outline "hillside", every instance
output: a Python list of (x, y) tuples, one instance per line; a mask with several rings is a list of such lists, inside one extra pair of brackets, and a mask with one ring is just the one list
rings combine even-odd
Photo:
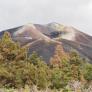
[(22, 45), (28, 45), (30, 48), (29, 53), (31, 53), (36, 50), (39, 55), (40, 56), (47, 62), (49, 62), (51, 56), (52, 57), (54, 54), (55, 46), (59, 44), (60, 44), (62, 48), (63, 48), (65, 52), (70, 51), (73, 49), (75, 49), (81, 56), (85, 57), (90, 60), (92, 60), (92, 37), (78, 30), (73, 27), (67, 26), (57, 23), (53, 22), (54, 23), (51, 23), (43, 25), (39, 24), (35, 24), (29, 23), (29, 24), (14, 28), (9, 29), (4, 31), (0, 32), (0, 37), (2, 37), (3, 33), (6, 31), (8, 31), (11, 35), (13, 40), (18, 42)]

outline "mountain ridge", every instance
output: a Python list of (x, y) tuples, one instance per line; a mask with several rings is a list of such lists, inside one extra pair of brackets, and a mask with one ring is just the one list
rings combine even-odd
[[(18, 42), (22, 45), (28, 45), (30, 48), (29, 53), (33, 53), (31, 52), (36, 51), (39, 55), (43, 57), (44, 60), (46, 60), (46, 62), (49, 62), (50, 58), (54, 55), (55, 46), (59, 44), (60, 46), (61, 44), (61, 46), (65, 52), (69, 52), (73, 49), (74, 49), (81, 55), (85, 58), (85, 57), (90, 60), (92, 60), (92, 55), (91, 57), (92, 51), (92, 36), (89, 36), (89, 35), (78, 30), (71, 26), (67, 26), (57, 23), (53, 22), (55, 23), (51, 23), (44, 25), (38, 24), (34, 24), (30, 23), (25, 25), (10, 29), (2, 31), (1, 33), (0, 31), (0, 36), (1, 38), (4, 33), (4, 32), (8, 31), (10, 33), (13, 40)], [(37, 44), (38, 46), (38, 47), (36, 46)], [(53, 49), (53, 50), (51, 49), (52, 47)], [(45, 53), (47, 54), (44, 54)]]

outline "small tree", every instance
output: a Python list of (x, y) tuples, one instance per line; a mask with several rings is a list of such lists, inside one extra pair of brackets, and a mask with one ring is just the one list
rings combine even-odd
[(86, 64), (84, 71), (84, 78), (89, 82), (91, 82), (92, 80), (92, 65), (90, 64)]
[(83, 63), (83, 59), (81, 58), (80, 57), (76, 51), (74, 51), (70, 53), (70, 58), (69, 62), (70, 62), (71, 71), (72, 75), (71, 75), (74, 81), (75, 80), (80, 80), (81, 75), (80, 77), (81, 73), (82, 75)]

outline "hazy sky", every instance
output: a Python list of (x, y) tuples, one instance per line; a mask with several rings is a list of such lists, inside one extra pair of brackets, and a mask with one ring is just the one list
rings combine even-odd
[(38, 23), (43, 24), (51, 22), (58, 22), (62, 24), (69, 25), (73, 26), (91, 35), (92, 35), (92, 0), (0, 0), (0, 30), (4, 30), (5, 29), (14, 27), (19, 26), (23, 24), (30, 23)]

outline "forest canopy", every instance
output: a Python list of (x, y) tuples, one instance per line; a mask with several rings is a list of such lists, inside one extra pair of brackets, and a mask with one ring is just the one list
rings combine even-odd
[[(19, 43), (13, 41), (10, 34), (7, 32), (5, 32), (3, 36), (0, 40), (0, 88), (4, 87), (9, 88), (24, 88), (26, 84), (27, 85), (31, 88), (34, 85), (36, 85), (38, 89), (44, 89), (48, 88), (53, 89), (64, 89), (67, 85), (73, 81), (78, 81), (84, 84), (84, 85), (91, 84), (92, 78), (92, 64), (88, 63), (86, 60), (79, 56), (77, 52), (73, 51), (69, 53), (68, 52), (68, 56), (62, 53), (62, 51), (57, 51), (61, 49), (59, 48), (61, 47), (57, 46), (56, 53), (55, 52), (56, 55), (52, 57), (51, 61), (48, 66), (39, 55), (35, 52), (32, 53), (34, 54), (28, 55), (28, 48), (27, 46), (23, 46), (21, 47)], [(58, 57), (55, 57), (56, 56)]]

